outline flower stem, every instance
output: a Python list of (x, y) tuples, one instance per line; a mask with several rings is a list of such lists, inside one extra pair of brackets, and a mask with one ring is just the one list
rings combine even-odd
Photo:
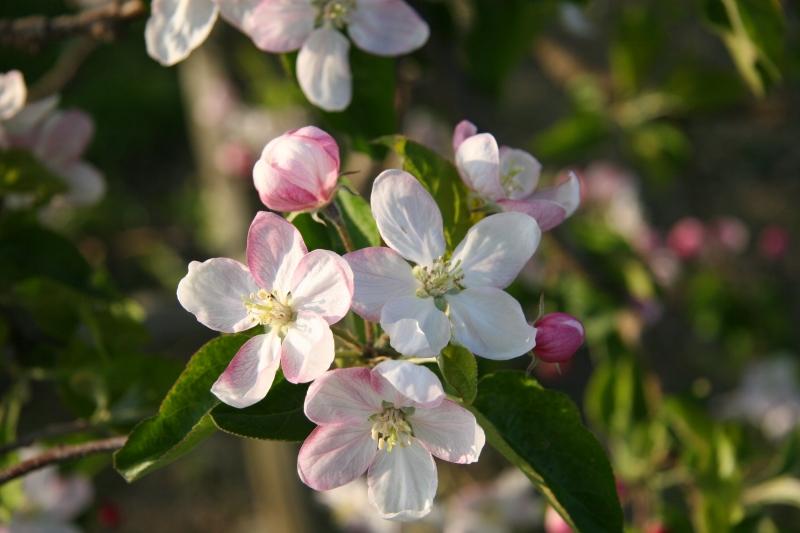
[(334, 228), (347, 253), (355, 250), (352, 240), (343, 221), (338, 208), (334, 203), (330, 203), (320, 212), (324, 217), (326, 221), (331, 223)]

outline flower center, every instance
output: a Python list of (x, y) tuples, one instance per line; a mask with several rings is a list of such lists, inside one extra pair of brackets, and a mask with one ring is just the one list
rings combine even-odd
[(501, 184), (508, 197), (515, 193), (523, 190), (523, 185), (515, 178), (525, 170), (524, 167), (514, 163), (510, 163), (508, 168), (505, 173), (500, 176)]
[(464, 288), (461, 284), (464, 276), (463, 271), (460, 266), (460, 260), (453, 264), (442, 258), (438, 258), (431, 266), (416, 265), (412, 271), (415, 277), (422, 283), (422, 287), (418, 289), (416, 295), (421, 298), (430, 297), (437, 298), (447, 293), (452, 293), (460, 291)]
[(291, 306), (291, 294), (282, 300), (275, 293), (260, 289), (259, 291), (250, 294), (244, 301), (244, 305), (251, 317), (256, 320), (259, 324), (273, 328), (277, 328), (280, 333), (285, 333), (285, 328), (294, 320), (295, 316)]
[(328, 23), (339, 29), (343, 29), (347, 25), (350, 15), (356, 7), (356, 0), (313, 0), (313, 5), (318, 8), (317, 25), (321, 26)]
[(414, 415), (415, 407), (396, 408), (391, 402), (384, 401), (382, 404), (383, 409), (382, 412), (371, 415), (369, 419), (372, 423), (371, 436), (373, 440), (377, 441), (378, 450), (385, 450), (390, 453), (393, 448), (399, 444), (402, 447), (410, 446), (413, 435), (413, 431), (410, 424), (405, 418)]

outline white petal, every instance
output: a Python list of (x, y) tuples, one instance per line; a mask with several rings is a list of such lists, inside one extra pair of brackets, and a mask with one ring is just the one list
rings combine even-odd
[(256, 322), (249, 316), (244, 304), (244, 299), (254, 292), (258, 291), (258, 287), (249, 272), (246, 266), (232, 259), (224, 258), (213, 258), (201, 263), (196, 261), (190, 262), (188, 274), (180, 281), (177, 290), (178, 300), (185, 309), (195, 315), (199, 322), (214, 330), (228, 333), (244, 331), (254, 326)]
[(307, 392), (304, 407), (305, 414), (312, 421), (318, 424), (348, 423), (352, 424), (366, 421), (372, 414), (380, 412), (383, 399), (373, 386), (372, 381), (372, 371), (366, 367), (351, 367), (327, 372), (318, 378), (312, 383)]
[(59, 95), (53, 95), (44, 99), (29, 103), (9, 120), (5, 121), (3, 125), (9, 136), (17, 142), (32, 148), (34, 143), (35, 131), (38, 125), (54, 111), (59, 102)]
[(476, 462), (485, 443), (485, 435), (472, 413), (450, 400), (444, 400), (440, 405), (427, 409), (417, 409), (409, 421), (412, 426), (415, 436), (432, 454), (441, 459), (451, 462), (464, 464)]
[(371, 204), (372, 212), (384, 241), (406, 259), (418, 264), (429, 265), (443, 254), (445, 250), (442, 216), (438, 206), (432, 197), (413, 176), (405, 171), (390, 169), (381, 173), (374, 182), (371, 195)]
[(535, 252), (541, 239), (541, 232), (535, 220), (528, 216), (520, 213), (499, 213), (485, 218), (469, 229), (466, 235), (453, 254), (451, 264), (459, 260), (464, 274), (463, 284), (469, 287), (489, 286), (503, 288), (512, 282)]
[(354, 277), (354, 292), (352, 307), (357, 314), (371, 321), (379, 321), (382, 308), (388, 300), (402, 296), (414, 295), (417, 289), (421, 284), (413, 275), (411, 266), (394, 250), (384, 247), (370, 247), (347, 254), (344, 257), (352, 269)]
[(363, 474), (373, 462), (377, 452), (376, 442), (371, 438), (369, 423), (365, 420), (363, 424), (322, 425), (317, 428), (305, 440), (298, 454), (298, 473), (301, 480), (307, 485), (317, 490), (329, 490), (348, 483)]
[(405, 2), (401, 0), (358, 0), (356, 9), (349, 18), (348, 33), (358, 47), (366, 51), (377, 55), (388, 56), (394, 56), (408, 53), (424, 45), (429, 36), (429, 27), (412, 8)]
[(494, 200), (506, 197), (500, 181), (500, 159), (498, 146), (493, 136), (487, 133), (470, 136), (462, 142), (456, 152), (455, 163), (463, 180), (468, 187), (484, 197)]
[(580, 181), (574, 172), (570, 172), (567, 180), (553, 187), (537, 191), (523, 200), (501, 200), (497, 202), (504, 210), (524, 213), (536, 219), (542, 231), (547, 231), (557, 226), (574, 213), (580, 203), (581, 198)]
[(27, 90), (22, 73), (17, 70), (12, 70), (8, 72), (0, 75), (0, 120), (5, 120), (9, 119), (18, 113), (24, 106), (27, 96)]
[(341, 111), (349, 105), (351, 99), (352, 83), (348, 56), (349, 50), (349, 42), (346, 37), (336, 30), (327, 26), (323, 26), (313, 31), (303, 45), (297, 59), (297, 77), (301, 88), (310, 102), (326, 111)]
[(96, 203), (104, 195), (106, 187), (105, 181), (102, 175), (97, 168), (90, 164), (82, 161), (78, 161), (58, 170), (59, 174), (68, 183), (68, 190), (64, 197), (70, 203), (77, 206), (87, 206)]
[(317, 11), (309, 0), (218, 0), (221, 15), (232, 24), (249, 36), (257, 47), (268, 52), (279, 53), (294, 51), (301, 47), (313, 29)]
[(237, 408), (244, 408), (259, 402), (267, 395), (279, 367), (281, 343), (279, 336), (275, 333), (256, 335), (246, 342), (235, 355), (226, 369), (214, 384), (211, 391), (220, 401)]
[(531, 194), (538, 183), (542, 165), (530, 154), (522, 150), (502, 146), (500, 150), (500, 170), (501, 182), (508, 199), (521, 199)]
[(257, 213), (251, 224), (248, 232), (246, 253), (248, 266), (253, 277), (260, 286), (269, 290), (276, 290), (283, 295), (291, 289), (294, 272), (302, 258), (307, 254), (307, 249), (300, 233), (293, 225), (278, 215), (268, 212), (262, 211)]
[(380, 363), (372, 371), (373, 378), (372, 385), (387, 401), (391, 401), (395, 406), (415, 406), (427, 408), (438, 406), (445, 398), (445, 393), (439, 378), (430, 370), (426, 367), (402, 360), (388, 360)]
[(217, 18), (218, 10), (217, 6), (212, 0), (153, 0), (151, 7), (151, 14), (145, 29), (145, 37), (148, 54), (154, 59), (166, 66), (174, 65), (184, 59), (196, 48), (206, 40)]
[(463, 120), (458, 123), (454, 129), (452, 140), (453, 152), (456, 153), (463, 141), (472, 136), (476, 135), (478, 130), (476, 125), (467, 120)]
[(405, 296), (390, 300), (383, 306), (379, 323), (389, 336), (391, 346), (400, 353), (407, 356), (437, 356), (449, 342), (451, 335), (451, 328), (446, 315), (436, 307), (432, 298), (419, 298), (415, 296)]
[(336, 323), (348, 313), (353, 296), (354, 286), (352, 270), (346, 261), (340, 256), (328, 250), (314, 250), (303, 257), (298, 264), (294, 272), (291, 292), (293, 309), (300, 311), (310, 311), (320, 316), (330, 324)]
[(458, 294), (446, 296), (449, 307), (449, 315), (453, 326), (455, 340), (477, 355), (490, 359), (503, 360), (520, 356), (530, 351), (535, 344), (535, 329), (527, 323), (520, 304), (512, 297), (500, 289), (489, 287), (467, 288)]
[(77, 161), (81, 157), (88, 146), (94, 134), (94, 122), (87, 113), (77, 110), (68, 111), (57, 111), (49, 115), (43, 122), (36, 136), (35, 154), (42, 160), (55, 167), (65, 166)]
[(297, 315), (295, 322), (290, 326), (283, 342), (281, 364), (286, 379), (293, 383), (303, 383), (311, 381), (317, 378), (327, 371), (333, 362), (335, 349), (333, 335), (327, 322), (319, 316), (313, 313), (300, 311)]
[(402, 521), (419, 519), (430, 512), (438, 483), (436, 465), (430, 453), (415, 440), (410, 446), (404, 447), (397, 446), (389, 453), (383, 451), (379, 452), (367, 475), (369, 500), (378, 510), (383, 518)]

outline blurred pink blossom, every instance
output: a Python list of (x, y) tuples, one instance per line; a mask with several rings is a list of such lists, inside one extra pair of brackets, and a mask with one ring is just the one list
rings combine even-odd
[(765, 258), (771, 260), (779, 260), (787, 253), (790, 242), (789, 232), (782, 226), (776, 225), (770, 225), (763, 229), (760, 234), (758, 240), (758, 249), (760, 254)]
[(706, 231), (705, 227), (701, 221), (692, 217), (686, 217), (681, 219), (673, 225), (667, 237), (667, 245), (676, 255), (682, 259), (691, 259), (697, 257), (703, 249), (706, 239)]

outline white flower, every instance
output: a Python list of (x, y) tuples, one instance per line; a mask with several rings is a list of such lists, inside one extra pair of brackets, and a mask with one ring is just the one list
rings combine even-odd
[(18, 70), (12, 70), (8, 72), (0, 75), (0, 121), (6, 120), (17, 114), (23, 108), (27, 95), (27, 91), (23, 76)]
[(501, 213), (487, 217), (471, 228), (451, 255), (446, 254), (441, 213), (433, 198), (412, 175), (400, 170), (386, 170), (375, 180), (371, 198), (372, 211), (383, 239), (389, 247), (374, 247), (356, 251), (345, 256), (355, 275), (354, 311), (368, 320), (379, 321), (390, 337), (391, 345), (402, 354), (412, 356), (435, 356), (450, 342), (451, 337), (477, 355), (492, 359), (510, 359), (530, 351), (535, 344), (535, 329), (527, 323), (519, 303), (502, 289), (509, 285), (536, 250), (542, 235), (535, 219), (519, 213)]
[(316, 490), (329, 490), (346, 484), (367, 472), (368, 498), (384, 518), (398, 520), (415, 520), (430, 512), (438, 484), (436, 466), (432, 456), (454, 463), (466, 464), (476, 462), (485, 443), (485, 435), (472, 414), (454, 402), (446, 399), (440, 380), (427, 368), (402, 361), (383, 361), (373, 369), (363, 367), (333, 370), (320, 377), (308, 388), (304, 409), (306, 416), (318, 426), (305, 441), (298, 455), (298, 473), (302, 481)]
[(202, 323), (213, 330), (230, 333), (243, 331), (258, 325), (264, 326), (264, 333), (254, 336), (242, 346), (212, 388), (212, 392), (224, 403), (241, 408), (256, 403), (265, 397), (280, 365), (287, 380), (294, 383), (311, 381), (325, 372), (334, 360), (334, 339), (329, 325), (339, 321), (349, 311), (353, 290), (352, 272), (346, 262), (339, 256), (327, 250), (316, 250), (309, 253), (298, 230), (284, 219), (273, 213), (259, 212), (251, 224), (247, 239), (247, 266), (226, 257), (190, 263), (188, 273), (178, 285), (177, 294), (180, 303)]

